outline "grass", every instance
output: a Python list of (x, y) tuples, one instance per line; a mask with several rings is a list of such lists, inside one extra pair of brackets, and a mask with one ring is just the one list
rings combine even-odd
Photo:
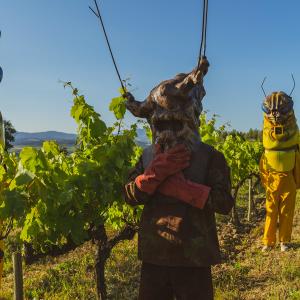
[(263, 230), (262, 224), (253, 229), (249, 236), (245, 236), (241, 243), (245, 250), (240, 252), (234, 260), (222, 266), (217, 266), (214, 271), (215, 275), (215, 281), (216, 299), (233, 300), (256, 300), (260, 299), (279, 300), (300, 300), (300, 213), (300, 205), (298, 196), (294, 222), (293, 239), (294, 237), (293, 249), (285, 253), (281, 253), (279, 247), (265, 254), (260, 251), (261, 247), (261, 238)]
[[(30, 266), (24, 266), (24, 287), (26, 299), (82, 299), (87, 300), (92, 299), (96, 299), (94, 268), (94, 261), (93, 254), (96, 250), (91, 242), (86, 244), (67, 254), (56, 258), (46, 258)], [(136, 246), (137, 242), (136, 239), (118, 245), (113, 251), (112, 255), (107, 264), (106, 269), (107, 286), (109, 295), (109, 299), (133, 299), (137, 297), (137, 294), (139, 282), (140, 264), (136, 258), (137, 254)], [(12, 265), (8, 258), (7, 263), (5, 267), (2, 290), (0, 293), (0, 299), (13, 299)]]
[[(263, 224), (260, 223), (253, 227), (250, 234), (240, 233), (230, 226), (227, 226), (227, 231), (220, 236), (224, 256), (227, 257), (227, 262), (213, 268), (215, 295), (215, 300), (300, 300), (300, 202), (298, 197), (294, 226), (294, 249), (286, 253), (281, 253), (278, 248), (266, 254), (260, 252)], [(46, 258), (30, 266), (24, 266), (24, 286), (26, 299), (80, 299), (84, 300), (95, 299), (95, 280), (93, 267), (94, 263), (93, 255), (95, 248), (90, 242), (67, 254), (56, 258)], [(139, 281), (140, 263), (137, 259), (137, 238), (132, 241), (127, 241), (120, 244), (114, 249), (106, 267), (106, 274), (109, 299), (137, 299)], [(7, 253), (2, 290), (0, 294), (1, 299), (12, 299), (13, 281), (10, 254), (15, 243), (11, 238), (7, 243)]]

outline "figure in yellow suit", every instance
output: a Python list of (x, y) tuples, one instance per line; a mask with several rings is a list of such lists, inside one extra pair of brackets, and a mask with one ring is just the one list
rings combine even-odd
[[(2, 119), (1, 111), (0, 114), (0, 144), (1, 144), (4, 149), (5, 147), (5, 134), (3, 118)], [(3, 240), (0, 240), (0, 289), (1, 287), (1, 283), (3, 267), (3, 261), (4, 253), (3, 248), (4, 250)], [(0, 65), (0, 83), (1, 83), (3, 76), (3, 71)], [(1, 237), (2, 227), (2, 223), (0, 219), (0, 235)], [(1, 29), (0, 31), (0, 38), (1, 36)], [(1, 194), (0, 196), (1, 198)]]
[[(2, 238), (0, 241), (0, 287), (1, 289), (1, 284), (3, 268), (4, 258), (4, 242)], [(0, 113), (0, 143), (1, 147), (5, 148), (5, 132), (4, 123), (1, 112)], [(2, 234), (2, 222), (0, 219), (0, 238)], [(0, 196), (1, 198), (1, 194)]]
[(283, 92), (275, 92), (265, 98), (262, 108), (264, 112), (263, 135), (263, 143), (265, 150), (260, 162), (261, 179), (266, 191), (266, 217), (263, 240), (264, 247), (261, 250), (265, 251), (272, 249), (276, 243), (276, 234), (277, 224), (279, 221), (279, 238), (281, 251), (287, 251), (291, 238), (296, 195), (296, 190), (299, 186), (299, 131), (293, 109), (293, 101), (290, 95)]

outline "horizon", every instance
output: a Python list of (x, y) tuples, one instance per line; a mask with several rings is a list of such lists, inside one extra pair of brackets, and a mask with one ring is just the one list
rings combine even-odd
[[(96, 19), (87, 8), (93, 1), (79, 1), (75, 3), (71, 0), (43, 2), (37, 0), (10, 2), (1, 0), (0, 27), (2, 34), (0, 41), (0, 64), (5, 74), (0, 85), (1, 110), (5, 119), (11, 121), (17, 131), (32, 132), (57, 131), (68, 133), (76, 133), (76, 126), (69, 113), (72, 99), (71, 93), (63, 88), (59, 80), (71, 81), (86, 97), (88, 103), (94, 107), (108, 125), (113, 123), (113, 115), (108, 109), (109, 101), (118, 95), (119, 83), (103, 36)], [(233, 1), (228, 2), (212, 1), (209, 8), (207, 54), (211, 67), (205, 80), (206, 96), (203, 101), (204, 110), (220, 115), (220, 123), (230, 122), (232, 129), (245, 132), (251, 129), (261, 129), (263, 118), (261, 103), (264, 97), (260, 87), (263, 77), (268, 76), (265, 86), (267, 93), (276, 90), (284, 90), (288, 92), (292, 86), (290, 72), (294, 74), (296, 80), (295, 101), (295, 113), (299, 120), (300, 108), (297, 99), (300, 94), (297, 83), (300, 78), (300, 63), (298, 57), (300, 42), (295, 38), (300, 32), (297, 21), (300, 4), (297, 0), (289, 1), (289, 5), (280, 1), (267, 0), (262, 3), (258, 0), (249, 2)], [(202, 1), (190, 0), (189, 5), (178, 0), (172, 1), (172, 7), (166, 2), (154, 0), (150, 3), (136, 0), (132, 0), (129, 4), (119, 0), (101, 2), (101, 10), (107, 30), (122, 78), (130, 77), (136, 98), (142, 101), (156, 84), (181, 72), (189, 71), (196, 65), (200, 42)], [(125, 121), (127, 126), (137, 120), (127, 112)], [(274, 15), (288, 16), (283, 23), (277, 21)]]
[(47, 130), (45, 131), (30, 132), (24, 131), (16, 131), (16, 133), (23, 133), (34, 134), (43, 133), (47, 133), (51, 132), (56, 133), (73, 134), (77, 135), (77, 133), (75, 132), (68, 132), (53, 130)]
[[(68, 132), (52, 130), (46, 130), (44, 131), (31, 132), (23, 131), (16, 131), (16, 133), (34, 134), (45, 133), (49, 133), (51, 132), (56, 133), (60, 133), (72, 135), (77, 135), (77, 133), (75, 132)], [(251, 130), (257, 130), (262, 131), (262, 129), (251, 128), (250, 127), (248, 131), (241, 131), (239, 132), (245, 133), (249, 132)], [(146, 131), (143, 128), (139, 127), (137, 127), (137, 130), (141, 130)], [(231, 129), (234, 130), (236, 129)]]

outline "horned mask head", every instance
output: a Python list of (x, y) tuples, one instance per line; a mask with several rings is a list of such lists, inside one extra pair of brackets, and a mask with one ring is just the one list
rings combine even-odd
[(295, 86), (295, 81), (293, 75), (292, 76), (294, 85), (293, 86), (292, 90), (289, 95), (282, 91), (277, 92), (273, 92), (273, 93), (267, 96), (264, 90), (263, 85), (265, 81), (266, 77), (264, 80), (261, 86), (263, 91), (265, 95), (265, 99), (262, 105), (262, 109), (266, 115), (267, 118), (274, 124), (283, 124), (292, 116), (294, 116), (294, 112), (293, 107), (294, 103), (291, 96), (294, 90)]
[(199, 140), (199, 129), (200, 123), (199, 118), (202, 111), (202, 100), (205, 95), (205, 91), (203, 85), (203, 70), (195, 70), (187, 74), (179, 74), (173, 79), (164, 81), (154, 88), (150, 93), (146, 100), (142, 102), (137, 101), (133, 99), (129, 99), (126, 104), (128, 110), (135, 116), (141, 118), (146, 118), (151, 127), (154, 143), (158, 143), (168, 148), (180, 143), (185, 143), (188, 147), (192, 147), (195, 142)]

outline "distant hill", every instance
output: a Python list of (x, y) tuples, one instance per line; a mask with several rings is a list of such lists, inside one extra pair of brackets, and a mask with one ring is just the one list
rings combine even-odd
[[(75, 145), (76, 141), (77, 135), (68, 133), (53, 131), (48, 131), (44, 132), (38, 132), (34, 133), (20, 132), (15, 133), (15, 142), (13, 143), (15, 147), (30, 146), (41, 146), (44, 141), (49, 140), (54, 140), (58, 142), (58, 144), (62, 145), (71, 146)], [(140, 145), (145, 146), (149, 143), (148, 139), (144, 130), (142, 129), (137, 129), (137, 135), (138, 133), (137, 141)]]
[(148, 138), (144, 129), (138, 128), (137, 131), (137, 143), (141, 145), (143, 147), (144, 147), (150, 144), (150, 142)]
[(66, 145), (73, 145), (75, 144), (77, 135), (75, 134), (66, 133), (54, 131), (47, 131), (45, 132), (30, 133), (22, 132), (18, 132), (14, 135), (15, 139), (14, 146), (25, 146), (23, 145), (32, 146), (37, 146), (42, 145), (43, 141), (50, 140), (56, 140), (59, 144)]

